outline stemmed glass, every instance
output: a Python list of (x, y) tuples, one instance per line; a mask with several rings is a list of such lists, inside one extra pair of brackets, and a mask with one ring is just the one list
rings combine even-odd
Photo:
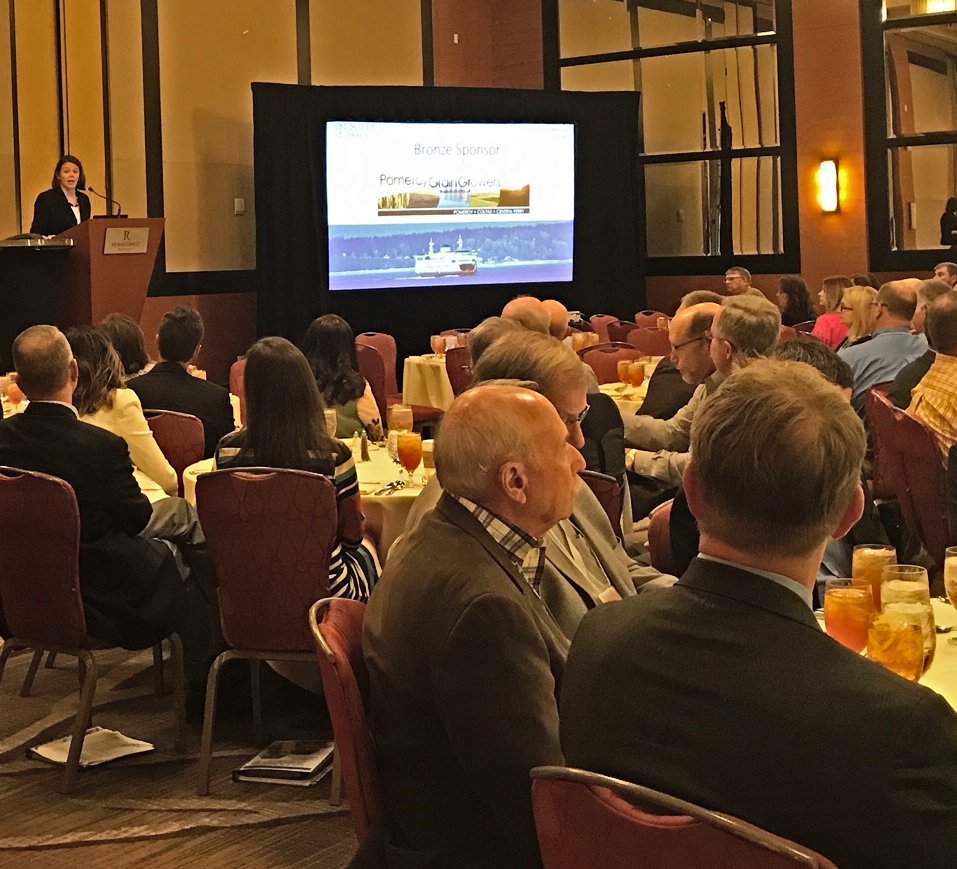
[[(944, 581), (945, 591), (948, 599), (953, 606), (957, 609), (957, 547), (948, 547), (945, 551), (944, 574)], [(957, 645), (957, 636), (953, 636), (948, 638), (947, 642), (952, 645)]]
[(422, 457), (422, 438), (420, 433), (407, 431), (403, 431), (398, 434), (397, 441), (397, 452), (399, 461), (409, 475), (409, 485), (413, 485), (413, 473), (421, 463)]
[(430, 344), (431, 348), (434, 354), (441, 356), (445, 353), (447, 344), (446, 337), (440, 334), (431, 335)]
[(922, 628), (924, 653), (923, 672), (928, 669), (933, 661), (936, 649), (936, 635), (934, 615), (930, 601), (929, 582), (926, 569), (916, 565), (893, 564), (884, 566), (882, 572), (881, 596), (884, 613), (895, 612), (911, 614), (919, 618)]

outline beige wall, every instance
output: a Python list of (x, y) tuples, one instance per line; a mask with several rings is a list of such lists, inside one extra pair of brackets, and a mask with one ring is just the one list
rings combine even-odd
[(10, 46), (9, 4), (0, 4), (0, 238), (19, 233), (18, 206), (16, 199), (16, 184), (13, 139), (12, 86)]

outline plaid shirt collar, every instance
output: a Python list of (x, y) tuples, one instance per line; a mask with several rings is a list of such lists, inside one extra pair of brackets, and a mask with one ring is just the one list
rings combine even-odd
[(503, 547), (510, 558), (519, 568), (523, 576), (536, 594), (540, 596), (540, 585), (545, 565), (545, 547), (543, 543), (485, 508), (463, 497), (448, 492), (450, 497), (459, 503), (475, 517), (496, 543)]

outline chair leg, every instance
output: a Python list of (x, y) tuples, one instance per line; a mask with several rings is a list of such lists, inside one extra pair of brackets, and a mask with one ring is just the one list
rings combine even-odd
[(180, 753), (185, 753), (187, 749), (187, 736), (185, 712), (185, 700), (186, 692), (183, 654), (181, 640), (177, 634), (173, 634), (169, 637), (170, 647), (170, 664), (172, 672), (172, 691), (173, 707), (177, 731), (175, 750)]
[(200, 780), (198, 792), (201, 796), (208, 795), (210, 783), (212, 756), (212, 744), (215, 719), (218, 682), (220, 671), (225, 662), (232, 659), (233, 655), (228, 650), (219, 654), (213, 663), (208, 674), (203, 727), (200, 752)]
[(156, 696), (161, 696), (165, 693), (164, 676), (163, 651), (162, 641), (152, 646), (154, 682), (154, 689)]
[(72, 730), (68, 757), (59, 793), (66, 794), (71, 790), (79, 764), (86, 732), (92, 716), (92, 706), (98, 674), (98, 669), (96, 661), (92, 654), (85, 650), (80, 650), (78, 657), (83, 678), (79, 705)]
[(251, 658), (250, 663), (252, 718), (254, 743), (258, 749), (264, 747), (264, 739), (262, 721), (261, 665), (261, 660)]
[(340, 755), (337, 747), (333, 757), (332, 777), (329, 803), (333, 806), (339, 806), (342, 802), (342, 776)]
[(20, 697), (28, 697), (30, 693), (38, 669), (43, 657), (43, 650), (35, 650), (20, 692)]
[(0, 680), (2, 680), (3, 673), (5, 668), (6, 662), (10, 655), (15, 649), (9, 638), (0, 643)]
[(53, 669), (55, 665), (56, 657), (57, 652), (50, 651), (47, 655), (47, 657), (45, 665), (45, 669)]

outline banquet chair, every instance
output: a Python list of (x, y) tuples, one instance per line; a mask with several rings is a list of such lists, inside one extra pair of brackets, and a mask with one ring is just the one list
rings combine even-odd
[(782, 325), (779, 330), (778, 343), (784, 343), (798, 339), (798, 333), (795, 328)]
[(456, 347), (446, 351), (445, 358), (445, 365), (453, 393), (456, 397), (466, 390), (472, 385), (473, 379), (471, 367), (471, 356), (467, 347)]
[(593, 492), (609, 520), (616, 537), (620, 542), (623, 538), (622, 529), (622, 514), (624, 506), (625, 480), (624, 475), (619, 479), (609, 475), (589, 470), (581, 470), (579, 475), (583, 482)]
[(657, 506), (649, 515), (648, 539), (647, 543), (652, 566), (662, 573), (673, 575), (675, 570), (670, 537), (670, 523), (673, 498)]
[(642, 353), (631, 345), (621, 342), (594, 345), (583, 349), (579, 353), (580, 358), (593, 369), (599, 384), (618, 382), (617, 363), (621, 360), (635, 360), (641, 357)]
[(877, 458), (883, 478), (897, 499), (905, 526), (923, 545), (939, 569), (943, 567), (945, 550), (950, 544), (948, 507), (945, 468), (936, 439), (926, 427), (892, 404), (884, 394), (872, 388), (868, 394)]
[[(873, 499), (882, 501), (895, 500), (896, 496), (889, 477), (890, 469), (887, 465), (891, 458), (881, 443), (885, 428), (888, 423), (887, 414), (877, 396), (880, 391), (872, 387), (867, 394), (865, 402), (865, 416), (866, 428), (869, 440), (869, 452), (871, 473), (870, 484), (870, 493)], [(884, 419), (875, 419), (876, 415)]]
[(218, 470), (199, 477), (196, 488), (197, 508), (218, 579), (222, 633), (228, 648), (217, 657), (209, 670), (201, 746), (199, 795), (208, 795), (219, 676), (223, 665), (237, 659), (250, 661), (254, 739), (259, 746), (263, 744), (259, 667), (264, 659), (316, 663), (308, 617), (309, 607), (328, 592), (330, 556), (335, 545), (338, 520), (334, 483), (322, 475), (297, 470), (264, 468)]
[(628, 333), (637, 328), (637, 324), (631, 321), (623, 320), (615, 320), (607, 324), (608, 334), (608, 340), (611, 342), (626, 342)]
[(205, 446), (204, 426), (201, 420), (194, 415), (166, 410), (144, 409), (144, 415), (160, 450), (170, 463), (177, 474), (178, 484), (178, 493), (181, 498), (184, 493), (183, 473), (188, 466), (204, 458)]
[[(401, 403), (401, 394), (391, 397), (397, 400), (391, 400), (386, 390), (386, 364), (380, 351), (370, 344), (361, 344), (357, 342), (356, 347), (359, 370), (363, 377), (368, 382), (380, 414), (380, 421), (384, 431), (387, 426), (387, 409), (390, 404)], [(440, 408), (418, 405), (412, 405), (414, 429), (421, 430), (427, 427), (433, 430), (444, 414)]]
[(599, 336), (602, 343), (606, 343), (610, 340), (608, 332), (608, 324), (612, 322), (617, 322), (618, 318), (612, 315), (604, 314), (596, 314), (589, 317), (589, 322), (593, 329)]
[(657, 322), (659, 318), (669, 316), (661, 311), (645, 309), (635, 314), (635, 322), (639, 327), (652, 328), (657, 329)]
[(373, 347), (378, 351), (382, 358), (384, 371), (384, 391), (388, 403), (401, 403), (401, 397), (397, 382), (397, 346), (394, 337), (388, 333), (372, 332), (364, 332), (356, 335), (356, 344)]
[[(20, 695), (29, 695), (43, 652), (66, 654), (78, 658), (79, 704), (71, 729), (68, 755), (59, 791), (66, 794), (73, 787), (87, 729), (92, 725), (92, 709), (99, 669), (92, 651), (114, 647), (88, 634), (80, 587), (79, 569), (80, 517), (75, 494), (67, 482), (49, 475), (0, 466), (0, 588), (4, 643), (0, 649), (0, 679), (11, 652), (27, 648), (34, 652)], [(170, 639), (173, 686), (173, 702), (177, 723), (177, 750), (185, 747), (185, 684), (181, 641), (175, 633)]]
[(244, 425), (246, 420), (245, 405), (245, 393), (244, 382), (246, 362), (246, 357), (240, 357), (230, 366), (229, 375), (229, 389), (230, 393), (238, 397), (240, 405), (240, 421)]
[(443, 330), (439, 334), (447, 338), (452, 337), (457, 339), (457, 348), (467, 348), (468, 342), (468, 336), (471, 331), (469, 328), (455, 328)]
[(795, 324), (793, 327), (797, 333), (801, 333), (810, 334), (816, 324), (816, 320), (808, 320)]
[(545, 766), (532, 769), (532, 801), (538, 839), (545, 869), (634, 869), (695, 869), (724, 866), (740, 869), (783, 869), (797, 867), (836, 868), (831, 861), (813, 851), (729, 815), (713, 811), (646, 787), (599, 774), (565, 767)]
[(644, 354), (652, 356), (668, 356), (673, 352), (668, 332), (654, 328), (640, 327), (629, 332), (626, 338), (626, 343), (630, 344), (638, 349)]
[(324, 598), (313, 605), (309, 613), (309, 620), (321, 672), (324, 692), (332, 723), (337, 757), (354, 827), (360, 846), (366, 837), (377, 811), (377, 774), (374, 751), (367, 713), (369, 689), (368, 674), (362, 652), (362, 627), (365, 605), (361, 602), (339, 598)]

